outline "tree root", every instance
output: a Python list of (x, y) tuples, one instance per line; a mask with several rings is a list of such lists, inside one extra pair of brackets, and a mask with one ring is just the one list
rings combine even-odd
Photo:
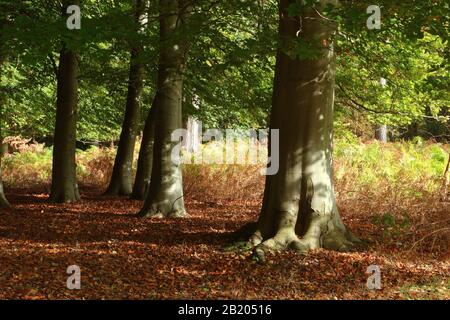
[(322, 247), (326, 249), (338, 251), (343, 252), (350, 251), (358, 240), (348, 232), (343, 232), (336, 229), (330, 232), (329, 232), (323, 236), (321, 241), (322, 243)]
[(178, 210), (168, 211), (163, 211), (157, 208), (149, 210), (141, 210), (138, 214), (139, 217), (146, 218), (161, 218), (159, 219), (166, 218), (185, 218), (189, 217), (188, 213), (185, 211)]
[(280, 233), (269, 239), (262, 241), (261, 237), (258, 232), (255, 232), (249, 240), (249, 244), (253, 246), (253, 256), (260, 261), (265, 261), (266, 252), (279, 252), (287, 250), (292, 250), (301, 254), (305, 254), (310, 250), (322, 248), (342, 252), (346, 252), (351, 250), (354, 248), (355, 244), (360, 242), (360, 240), (353, 236), (350, 232), (334, 229), (331, 231), (326, 233), (319, 238), (310, 236), (308, 237), (300, 238), (292, 232), (285, 234)]
[(78, 191), (77, 187), (74, 188), (77, 188), (68, 192), (62, 191), (55, 192), (50, 194), (48, 201), (51, 203), (72, 203), (77, 202), (81, 200), (81, 197)]

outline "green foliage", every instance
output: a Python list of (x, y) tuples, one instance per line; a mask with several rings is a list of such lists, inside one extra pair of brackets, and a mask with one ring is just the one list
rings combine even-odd
[[(448, 153), (441, 144), (428, 144), (421, 141), (411, 142), (400, 142), (388, 144), (382, 144), (375, 142), (367, 144), (356, 143), (352, 140), (339, 140), (335, 142), (334, 154), (335, 164), (335, 176), (337, 184), (352, 183), (352, 192), (379, 192), (388, 187), (393, 192), (397, 192), (396, 197), (413, 198), (422, 197), (439, 191), (442, 184), (442, 178), (448, 158)], [(346, 181), (350, 175), (352, 181)]]
[[(448, 158), (448, 146), (428, 143), (419, 138), (412, 142), (400, 142), (384, 144), (376, 143), (361, 143), (354, 135), (344, 139), (336, 139), (334, 147), (334, 176), (338, 195), (344, 199), (363, 194), (369, 197), (384, 194), (400, 201), (406, 201), (438, 194), (441, 188), (443, 174)], [(264, 164), (247, 164), (240, 165), (206, 164), (201, 165), (195, 164), (184, 165), (184, 184), (186, 194), (190, 197), (215, 199), (217, 197), (224, 199), (240, 198), (244, 199), (257, 198), (263, 193), (264, 177), (260, 172)], [(41, 184), (48, 184), (50, 180), (52, 150), (48, 148), (36, 148), (5, 156), (3, 160), (3, 178), (6, 184), (15, 186)], [(111, 174), (115, 152), (115, 148), (101, 148), (93, 147), (85, 151), (77, 150), (77, 175), (82, 184), (105, 186)], [(202, 151), (206, 157), (213, 159), (217, 156), (221, 157), (225, 146), (217, 141), (202, 146)], [(243, 140), (238, 145), (239, 152), (246, 155), (247, 149)], [(140, 151), (137, 147), (136, 154)]]
[(390, 238), (395, 237), (401, 234), (404, 229), (408, 229), (411, 224), (411, 218), (405, 214), (401, 216), (395, 215), (391, 213), (387, 212), (380, 215), (379, 214), (372, 217), (372, 222), (383, 230), (383, 236)]
[[(19, 135), (33, 137), (51, 136), (53, 132), (56, 94), (56, 71), (62, 39), (79, 53), (80, 71), (79, 80), (78, 140), (117, 140), (122, 123), (127, 88), (130, 47), (142, 43), (145, 49), (140, 59), (145, 62), (147, 74), (143, 99), (143, 120), (151, 103), (155, 89), (159, 44), (157, 2), (150, 1), (148, 8), (148, 22), (144, 32), (137, 34), (132, 13), (132, 1), (82, 1), (82, 29), (73, 33), (66, 29), (59, 2), (32, 0), (15, 2), (0, 0), (0, 50), (7, 58), (7, 64), (1, 69), (2, 103), (1, 116), (6, 135)], [(362, 135), (361, 130), (353, 130), (356, 116), (358, 123), (388, 124), (392, 132), (404, 132), (409, 124), (417, 124), (421, 130), (416, 134), (442, 136), (449, 135), (449, 63), (448, 36), (449, 32), (448, 1), (418, 0), (399, 3), (383, 0), (377, 3), (382, 9), (382, 29), (369, 31), (366, 27), (368, 1), (341, 1), (339, 8), (329, 5), (323, 12), (324, 17), (340, 22), (339, 32), (334, 38), (334, 49), (337, 54), (336, 123), (338, 136), (347, 136), (352, 132)], [(233, 128), (240, 127), (267, 127), (271, 100), (276, 48), (284, 43), (294, 56), (314, 56), (315, 47), (296, 39), (277, 39), (278, 17), (278, 1), (270, 0), (249, 2), (237, 0), (218, 2), (203, 0), (196, 2), (190, 16), (177, 36), (186, 38), (189, 45), (188, 61), (184, 85), (184, 116), (193, 115), (203, 122), (205, 127)], [(291, 16), (300, 15), (306, 6), (317, 6), (317, 1), (294, 1), (288, 11)], [(383, 88), (379, 81), (381, 77), (387, 79), (387, 85)], [(194, 100), (199, 101), (200, 109), (194, 107)]]
[(10, 155), (4, 156), (2, 159), (2, 172), (7, 183), (12, 183), (17, 187), (40, 185), (46, 185), (51, 178), (52, 156), (52, 148), (46, 148), (41, 151), (32, 150), (28, 150)]

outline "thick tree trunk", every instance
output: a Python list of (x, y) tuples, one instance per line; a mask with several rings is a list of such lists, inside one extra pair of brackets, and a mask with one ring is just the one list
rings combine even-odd
[(178, 142), (170, 140), (174, 130), (182, 128), (182, 92), (183, 82), (182, 78), (186, 59), (186, 47), (184, 42), (180, 41), (178, 31), (183, 21), (185, 7), (183, 1), (171, 0), (160, 0), (159, 4), (160, 12), (160, 47), (159, 68), (157, 89), (158, 95), (158, 102), (156, 110), (156, 117), (155, 138), (153, 156), (153, 164), (150, 184), (144, 205), (139, 215), (145, 217), (155, 216), (160, 217), (170, 216), (175, 217), (181, 217), (186, 216), (183, 193), (181, 165), (172, 161), (171, 152)]
[(295, 52), (286, 52), (286, 43), (282, 43), (277, 55), (271, 118), (271, 129), (280, 129), (279, 170), (276, 175), (267, 176), (262, 209), (251, 242), (256, 247), (255, 252), (262, 257), (266, 250), (277, 250), (289, 248), (302, 252), (321, 247), (339, 250), (346, 250), (355, 239), (347, 230), (340, 218), (336, 204), (332, 179), (332, 130), (335, 77), (335, 56), (329, 40), (336, 27), (331, 21), (324, 19), (314, 8), (305, 8), (301, 17), (289, 17), (286, 10), (293, 0), (281, 0), (280, 11), (279, 38), (286, 41), (300, 41), (317, 47), (320, 57), (311, 58), (297, 57)]
[(138, 160), (135, 180), (131, 197), (132, 199), (141, 200), (145, 198), (150, 182), (153, 160), (153, 147), (154, 143), (155, 121), (155, 113), (157, 102), (157, 94), (156, 94), (153, 101), (152, 106), (149, 112), (145, 123)]
[(49, 200), (56, 203), (73, 202), (78, 201), (80, 197), (76, 177), (76, 161), (75, 157), (76, 145), (76, 129), (77, 107), (77, 91), (78, 87), (77, 72), (78, 64), (76, 54), (68, 49), (63, 45), (60, 55), (58, 74), (57, 93), (56, 120), (53, 151), (52, 184), (50, 196)]
[[(137, 131), (140, 119), (140, 103), (143, 87), (144, 64), (141, 61), (140, 55), (142, 51), (142, 47), (136, 47), (131, 50), (128, 91), (127, 98), (125, 115), (114, 165), (111, 180), (106, 192), (109, 195), (130, 195), (132, 192), (132, 167)], [(141, 0), (135, 0), (135, 17), (137, 24), (143, 19), (145, 12), (145, 1)]]
[[(57, 84), (56, 121), (54, 135), (52, 174), (52, 185), (49, 200), (56, 203), (73, 202), (78, 201), (80, 198), (76, 176), (76, 131), (77, 109), (77, 96), (78, 84), (77, 73), (78, 65), (77, 56), (75, 52), (67, 48), (64, 42), (60, 51)], [(62, 10), (63, 17), (67, 16), (66, 9), (68, 5), (74, 4), (79, 5), (79, 0), (74, 1), (65, 1)]]

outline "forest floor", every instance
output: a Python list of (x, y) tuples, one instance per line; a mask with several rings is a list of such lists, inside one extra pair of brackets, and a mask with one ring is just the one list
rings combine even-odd
[[(0, 299), (450, 299), (450, 266), (448, 247), (448, 220), (444, 221), (444, 228), (426, 229), (433, 223), (442, 225), (442, 219), (448, 219), (449, 203), (427, 204), (427, 209), (419, 208), (422, 218), (412, 219), (405, 228), (389, 222), (389, 215), (381, 217), (371, 213), (372, 209), (361, 201), (340, 201), (339, 205), (344, 221), (355, 234), (367, 241), (366, 245), (353, 252), (344, 253), (316, 250), (304, 255), (287, 252), (270, 255), (264, 263), (253, 260), (249, 251), (239, 250), (239, 246), (233, 246), (233, 232), (249, 221), (254, 221), (258, 215), (260, 201), (203, 202), (187, 198), (186, 204), (190, 217), (182, 219), (142, 219), (135, 216), (141, 207), (141, 202), (118, 198), (107, 198), (100, 196), (101, 190), (83, 189), (83, 201), (77, 204), (57, 205), (46, 203), (47, 196), (35, 190), (9, 190), (8, 197), (15, 208), (0, 212)], [(67, 268), (71, 265), (78, 265), (81, 270), (81, 290), (66, 289)], [(381, 290), (369, 290), (366, 285), (369, 275), (366, 270), (371, 264), (381, 267)]]

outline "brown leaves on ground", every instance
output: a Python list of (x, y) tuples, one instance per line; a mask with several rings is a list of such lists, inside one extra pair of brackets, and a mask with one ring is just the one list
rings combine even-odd
[[(45, 203), (47, 196), (29, 191), (18, 191), (8, 195), (15, 209), (0, 211), (0, 298), (8, 299), (225, 299), (391, 299), (450, 298), (449, 289), (448, 231), (432, 232), (449, 226), (448, 221), (441, 222), (442, 218), (448, 216), (448, 202), (422, 213), (429, 219), (423, 226), (415, 217), (405, 226), (370, 212), (372, 206), (356, 201), (340, 203), (343, 219), (356, 235), (368, 241), (365, 249), (356, 252), (342, 253), (318, 250), (304, 256), (289, 252), (270, 255), (264, 264), (251, 259), (251, 252), (231, 246), (234, 240), (232, 233), (246, 223), (257, 219), (260, 201), (243, 202), (207, 203), (187, 199), (186, 204), (191, 218), (181, 219), (142, 219), (135, 216), (141, 206), (141, 202), (118, 198), (99, 197), (100, 190), (86, 190), (82, 203), (59, 205)], [(67, 269), (71, 264), (81, 267), (81, 290), (66, 289)], [(369, 290), (366, 286), (369, 265), (380, 265), (382, 290)], [(430, 230), (432, 223), (441, 227)]]

